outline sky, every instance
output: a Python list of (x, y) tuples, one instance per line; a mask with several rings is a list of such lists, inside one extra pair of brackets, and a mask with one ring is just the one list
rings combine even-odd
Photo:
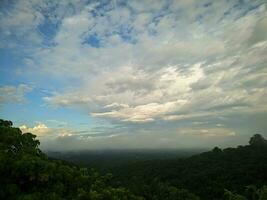
[(177, 148), (207, 148), (215, 146), (225, 147), (246, 144), (250, 136), (257, 133), (267, 137), (267, 0), (146, 0), (142, 1), (136, 0), (91, 1), (79, 0), (0, 0), (0, 118), (10, 120), (24, 132), (34, 133), (41, 142), (41, 149), (61, 151), (92, 149)]

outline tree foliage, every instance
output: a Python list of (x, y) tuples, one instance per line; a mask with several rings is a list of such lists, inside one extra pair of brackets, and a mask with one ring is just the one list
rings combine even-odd
[(123, 185), (129, 188), (134, 192), (143, 196), (148, 193), (149, 189), (156, 178), (158, 182), (167, 182), (168, 184), (177, 188), (184, 188), (200, 197), (202, 199), (222, 199), (225, 194), (225, 189), (234, 193), (228, 197), (231, 199), (238, 198), (240, 199), (242, 195), (249, 200), (257, 200), (261, 197), (255, 191), (267, 184), (267, 146), (263, 137), (255, 134), (250, 140), (251, 141), (249, 145), (241, 146), (234, 148), (221, 149), (217, 147), (210, 151), (195, 155), (188, 158), (175, 159), (160, 161), (161, 160), (148, 161), (116, 167), (111, 169), (111, 171), (114, 175), (115, 179)]
[(36, 136), (30, 133), (22, 133), (20, 129), (11, 127), (13, 122), (2, 120), (0, 122), (0, 199), (11, 200), (61, 200), (65, 199), (78, 200), (130, 200), (143, 199), (134, 195), (128, 190), (122, 187), (111, 187), (106, 183), (111, 175), (101, 176), (95, 171), (91, 169), (83, 168), (58, 160), (50, 160), (38, 147), (40, 143), (36, 138)]
[(254, 136), (250, 138), (249, 144), (253, 146), (265, 146), (267, 145), (267, 141), (264, 137), (263, 139), (263, 136), (259, 134), (255, 134)]
[(211, 151), (187, 158), (175, 160), (155, 161), (143, 162), (120, 167), (112, 170), (113, 174), (100, 175), (96, 170), (85, 167), (78, 166), (62, 160), (48, 158), (39, 148), (40, 143), (32, 133), (22, 133), (20, 129), (13, 127), (11, 121), (0, 120), (0, 199), (11, 200), (128, 200), (140, 200), (144, 199), (159, 200), (201, 200), (213, 199), (236, 200), (267, 200), (267, 189), (266, 185), (267, 177), (267, 148), (266, 141), (262, 136), (258, 135), (253, 136), (250, 141), (250, 145), (236, 148), (220, 149), (216, 147)]

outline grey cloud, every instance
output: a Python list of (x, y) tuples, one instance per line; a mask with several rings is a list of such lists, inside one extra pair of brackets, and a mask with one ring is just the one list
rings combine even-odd
[(267, 40), (266, 29), (267, 31), (267, 21), (266, 16), (263, 16), (260, 20), (256, 21), (258, 22), (256, 23), (252, 34), (248, 41), (249, 46), (254, 44), (262, 41)]
[(216, 145), (225, 145), (225, 141), (233, 140), (238, 133), (230, 129), (219, 127), (214, 126), (213, 128), (206, 127), (201, 129), (199, 128), (175, 128), (164, 131), (164, 133), (155, 129), (140, 129), (136, 130), (130, 134), (115, 134), (100, 136), (93, 137), (89, 136), (82, 137), (74, 135), (67, 135), (62, 137), (58, 137), (57, 139), (44, 144), (44, 148), (51, 150), (60, 150), (62, 151), (71, 149), (73, 150), (96, 149), (126, 149), (147, 148), (145, 149), (153, 148), (185, 148), (189, 145), (192, 147), (211, 147), (214, 145), (214, 141), (221, 141)]
[(236, 112), (229, 115), (220, 116), (211, 118), (201, 116), (197, 119), (192, 119), (186, 120), (182, 123), (177, 123), (174, 121), (169, 121), (163, 123), (162, 121), (139, 125), (127, 124), (129, 125), (114, 127), (115, 128), (98, 127), (94, 130), (74, 131), (68, 130), (61, 130), (59, 135), (54, 139), (46, 140), (42, 140), (42, 144), (41, 148), (46, 149), (60, 151), (94, 149), (120, 149), (153, 148), (185, 148), (189, 147), (194, 148), (211, 148), (215, 146), (227, 147), (247, 143), (248, 138), (255, 133), (260, 133), (266, 136), (266, 124), (264, 119), (266, 119), (266, 112), (241, 114)]
[[(237, 115), (266, 112), (267, 95), (266, 84), (267, 41), (266, 34), (266, 4), (262, 1), (248, 1), (244, 4), (237, 1), (191, 1), (159, 1), (155, 4), (148, 1), (129, 1), (126, 6), (112, 4), (104, 6), (97, 4), (85, 5), (79, 2), (71, 8), (66, 3), (58, 2), (53, 5), (39, 5), (44, 10), (55, 6), (55, 13), (49, 13), (49, 19), (58, 24), (55, 34), (50, 40), (54, 44), (45, 48), (38, 45), (34, 48), (35, 52), (31, 55), (32, 63), (29, 69), (34, 72), (37, 77), (44, 77), (48, 76), (59, 81), (64, 87), (61, 91), (53, 95), (48, 95), (42, 99), (49, 105), (68, 107), (78, 110), (98, 119), (103, 119), (119, 127), (96, 131), (102, 139), (96, 141), (96, 134), (90, 137), (86, 132), (76, 133), (68, 131), (56, 140), (53, 149), (58, 144), (62, 145), (65, 141), (79, 149), (78, 143), (84, 148), (89, 145), (93, 147), (114, 146), (125, 147), (132, 141), (132, 146), (147, 146), (153, 135), (152, 143), (162, 146), (169, 144), (173, 146), (182, 145), (182, 142), (173, 142), (168, 140), (180, 141), (184, 139), (190, 143), (190, 139), (197, 139), (207, 137), (215, 138), (216, 134), (221, 138), (238, 137), (238, 130), (232, 125), (227, 128), (227, 123), (223, 126), (215, 126), (224, 123), (218, 118), (222, 117), (233, 119), (233, 112)], [(43, 22), (42, 12), (32, 10), (28, 13), (8, 13), (13, 16), (3, 24), (7, 30), (18, 27), (12, 22), (22, 14), (28, 16), (24, 26), (36, 34), (35, 28)], [(215, 128), (208, 123), (203, 126), (190, 128), (192, 121), (201, 120), (211, 121)], [(96, 37), (99, 43), (99, 48), (87, 42), (91, 35)], [(155, 126), (162, 132), (162, 127), (166, 127), (166, 136), (151, 126)], [(83, 135), (90, 138), (85, 141), (78, 139)], [(202, 132), (197, 134), (197, 128), (201, 128)], [(177, 128), (181, 134), (177, 136)], [(64, 10), (71, 11), (64, 14)], [(33, 18), (37, 13), (39, 17)], [(195, 141), (191, 145), (197, 145)]]
[(200, 80), (195, 83), (194, 83), (189, 86), (193, 89), (191, 90), (200, 90), (207, 89), (212, 84), (211, 80), (203, 78), (203, 79)]
[(21, 84), (16, 87), (17, 86), (11, 86), (5, 85), (7, 86), (1, 86), (0, 89), (0, 105), (6, 103), (26, 103), (25, 94), (29, 92), (33, 89), (31, 86), (23, 84)]

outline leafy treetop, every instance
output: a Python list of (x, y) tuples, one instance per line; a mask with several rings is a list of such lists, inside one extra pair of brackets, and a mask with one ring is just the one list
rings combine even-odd
[(267, 145), (267, 141), (263, 136), (259, 134), (256, 134), (250, 138), (249, 144), (252, 146), (262, 146)]

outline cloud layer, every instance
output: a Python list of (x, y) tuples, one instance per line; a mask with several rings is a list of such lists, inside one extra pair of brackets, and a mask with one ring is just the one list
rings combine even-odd
[(33, 88), (30, 86), (23, 84), (21, 84), (17, 87), (8, 85), (2, 86), (0, 88), (0, 105), (6, 103), (23, 103), (26, 101), (25, 96), (26, 93), (30, 92)]

